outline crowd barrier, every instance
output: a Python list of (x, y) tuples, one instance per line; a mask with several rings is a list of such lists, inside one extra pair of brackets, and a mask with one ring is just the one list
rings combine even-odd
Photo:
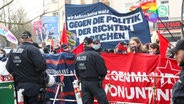
[[(172, 59), (165, 58), (159, 61), (159, 56), (153, 55), (141, 54), (137, 54), (131, 53), (126, 55), (112, 54), (102, 54), (106, 64), (108, 71), (103, 83), (103, 86), (107, 94), (107, 97), (110, 103), (111, 104), (146, 104), (157, 104), (159, 101), (159, 104), (169, 104), (171, 98), (171, 94), (172, 88), (174, 84), (178, 79), (179, 73), (181, 69), (179, 69), (176, 61)], [(45, 55), (46, 61), (49, 67), (48, 73), (60, 78), (60, 82), (55, 84), (56, 86), (55, 88), (50, 90), (54, 93), (54, 96), (50, 97), (54, 104), (70, 104), (70, 102), (73, 104), (79, 104), (75, 97), (75, 93), (73, 86), (73, 81), (77, 79), (74, 68), (74, 60), (73, 60), (75, 56), (67, 53), (60, 53), (62, 54)], [(72, 95), (72, 97), (68, 96), (66, 95)], [(134, 90), (133, 93), (130, 90)], [(4, 104), (1, 101), (0, 104)], [(150, 93), (147, 92), (150, 91)]]
[[(15, 101), (17, 101), (13, 98), (15, 98), (15, 94), (16, 93), (11, 92), (15, 90), (12, 89), (14, 85), (13, 86), (13, 81), (10, 81), (11, 77), (9, 76), (0, 76), (2, 81), (2, 77), (4, 78), (3, 81), (0, 82), (0, 91), (1, 89), (0, 98), (0, 103), (12, 104), (12, 101), (14, 99), (13, 103)], [(65, 102), (76, 102), (78, 104), (83, 104), (79, 102), (75, 99), (69, 99), (57, 98), (58, 95), (61, 91), (62, 93), (62, 81), (63, 81), (64, 77), (69, 76), (69, 77), (73, 76), (78, 80), (77, 76), (74, 74), (55, 74), (57, 75), (52, 75), (55, 76), (60, 77), (60, 81), (61, 83), (59, 83), (57, 84), (57, 88), (56, 93), (54, 98), (49, 98), (54, 102), (51, 104), (55, 104), (56, 101), (60, 101), (64, 103)], [(156, 89), (157, 89), (156, 85), (156, 81), (161, 78), (180, 78), (177, 76), (161, 76), (157, 75), (159, 76), (143, 75), (123, 75), (109, 74), (106, 76), (118, 76), (135, 77), (150, 77), (154, 78), (154, 84), (152, 85), (155, 85), (151, 87), (153, 87), (151, 94), (152, 92), (152, 96), (150, 97), (153, 97), (154, 101), (154, 102), (151, 103), (151, 100), (152, 98), (149, 98), (150, 100), (148, 104), (157, 104), (156, 99), (157, 99), (156, 96)], [(109, 103), (112, 104), (121, 104), (119, 103), (124, 104), (144, 104), (144, 103), (128, 102), (120, 102), (109, 100)], [(107, 93), (111, 91), (111, 84), (110, 82), (106, 85), (108, 85), (108, 91)], [(97, 102), (95, 99), (94, 102)], [(107, 98), (110, 99), (112, 98)], [(12, 97), (13, 95), (14, 97)], [(10, 100), (11, 98), (12, 100)], [(15, 102), (14, 104), (16, 104)], [(10, 80), (7, 80), (8, 79)]]
[[(151, 93), (152, 93), (151, 99), (150, 97), (149, 100), (148, 104), (157, 104), (156, 97), (156, 91), (157, 87), (156, 85), (156, 81), (161, 78), (180, 78), (177, 76), (161, 76), (157, 75), (159, 76), (144, 75), (125, 75), (121, 74), (123, 75), (108, 74), (107, 76), (120, 76), (135, 77), (150, 77), (154, 78), (154, 83), (152, 87), (153, 88)], [(78, 101), (73, 99), (61, 99), (63, 98), (57, 99), (56, 96), (58, 95), (59, 91), (59, 87), (62, 87), (62, 85), (63, 84), (59, 83), (57, 88), (57, 92), (55, 96), (55, 98), (51, 98), (49, 99), (53, 100), (53, 104), (55, 104), (55, 101), (70, 102), (77, 102), (77, 104), (81, 104), (83, 103), (78, 103)], [(146, 104), (144, 103), (128, 102), (120, 102), (109, 100), (109, 103), (112, 104)], [(75, 74), (59, 74), (57, 75), (53, 75), (56, 76), (75, 76), (77, 80), (77, 78)], [(108, 83), (108, 88), (109, 88), (107, 93), (111, 91), (111, 83)], [(152, 97), (154, 99), (155, 100), (151, 102)], [(94, 102), (97, 102), (97, 100), (94, 100)], [(110, 99), (112, 98), (107, 98)]]
[(49, 99), (53, 101), (53, 104), (55, 104), (56, 101), (60, 101), (71, 102), (77, 102), (77, 100), (71, 99), (61, 99), (63, 98), (57, 99), (57, 97), (59, 93), (59, 89), (61, 89), (62, 92), (62, 82), (64, 78), (64, 77), (69, 76), (67, 77), (73, 76), (77, 79), (75, 80), (78, 80), (77, 76), (74, 74), (57, 74), (52, 76), (59, 77), (60, 77), (60, 83), (58, 83), (56, 93), (54, 98), (51, 98)]

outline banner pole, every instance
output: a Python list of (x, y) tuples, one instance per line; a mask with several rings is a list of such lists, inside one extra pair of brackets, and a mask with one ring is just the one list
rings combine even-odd
[(174, 40), (176, 42), (177, 42), (173, 35), (172, 34), (162, 21), (160, 18), (158, 18), (163, 25), (169, 33)]
[(154, 83), (153, 90), (153, 94), (154, 98), (153, 96), (154, 100), (154, 104), (156, 104), (156, 79), (158, 78), (154, 77)]

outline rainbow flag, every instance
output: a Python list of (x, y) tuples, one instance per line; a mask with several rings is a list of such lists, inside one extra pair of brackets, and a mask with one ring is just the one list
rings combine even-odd
[(131, 12), (132, 11), (138, 8), (142, 8), (142, 10), (144, 14), (146, 19), (151, 22), (157, 22), (157, 21), (159, 18), (158, 13), (158, 9), (157, 5), (156, 0), (143, 0), (130, 7)]

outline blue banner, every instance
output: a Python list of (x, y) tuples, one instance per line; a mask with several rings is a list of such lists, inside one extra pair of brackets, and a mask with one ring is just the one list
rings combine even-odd
[(70, 31), (77, 34), (77, 38), (78, 38), (77, 42), (78, 44), (82, 42), (85, 37), (97, 38), (100, 39), (100, 40), (102, 44), (102, 48), (106, 49), (107, 48), (114, 48), (117, 44), (117, 42), (124, 40), (128, 40), (132, 37), (136, 36), (140, 38), (143, 44), (144, 43), (151, 42), (149, 28), (148, 21), (145, 19), (143, 14), (141, 8), (136, 10), (132, 12), (121, 14), (123, 13), (119, 13), (110, 7), (100, 2), (99, 3), (93, 4), (81, 5), (65, 4), (66, 16), (66, 29)]
[(48, 41), (48, 39), (57, 39), (58, 41), (58, 17), (56, 16), (43, 16), (42, 19), (42, 40), (44, 41)]
[[(46, 60), (48, 66), (47, 73), (51, 75), (64, 74), (73, 74), (75, 73), (74, 66), (74, 61), (75, 55), (73, 53), (65, 52), (60, 52), (62, 53), (54, 54), (43, 54), (43, 55)], [(58, 83), (62, 83), (62, 91), (63, 89), (62, 93), (60, 88), (59, 92), (60, 91), (57, 97), (59, 99), (70, 99), (75, 100), (75, 96), (73, 87), (72, 83), (76, 78), (73, 76), (65, 76), (62, 82), (60, 82), (60, 77), (55, 77), (57, 83), (54, 85), (49, 88), (48, 87), (49, 96), (50, 98), (54, 98), (55, 94), (56, 94), (57, 84)], [(61, 104), (76, 104), (76, 102), (65, 102)], [(60, 104), (61, 101), (57, 101), (56, 104)]]

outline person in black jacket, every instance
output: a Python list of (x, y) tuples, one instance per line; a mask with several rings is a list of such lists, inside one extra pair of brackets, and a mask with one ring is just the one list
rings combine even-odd
[(94, 50), (98, 52), (103, 52), (101, 45), (100, 40), (96, 38), (93, 39), (93, 45), (94, 43), (93, 48)]
[(184, 104), (184, 39), (180, 39), (182, 40), (179, 40), (174, 48), (170, 50), (173, 54), (174, 52), (174, 56), (176, 60), (178, 63), (178, 64), (181, 68), (181, 69), (178, 81), (176, 82), (172, 90), (172, 104)]
[(84, 52), (81, 53), (76, 57), (74, 62), (75, 66), (76, 74), (80, 81), (81, 81), (82, 93), (82, 100), (83, 104), (93, 104), (94, 100), (94, 98), (95, 96), (99, 104), (108, 104), (108, 102), (105, 91), (104, 90), (102, 87), (102, 82), (107, 73), (107, 69), (105, 65), (104, 59), (100, 56), (100, 54), (93, 49), (93, 42), (91, 38), (86, 37), (84, 40)]
[(23, 88), (24, 104), (50, 104), (50, 101), (46, 102), (46, 100), (40, 98), (46, 98), (40, 95), (46, 92), (42, 89), (46, 87), (46, 78), (47, 74), (46, 73), (47, 65), (45, 60), (37, 47), (35, 47), (32, 43), (32, 36), (30, 32), (26, 31), (24, 33), (23, 31), (21, 38), (22, 42), (21, 46), (17, 48), (10, 51), (9, 57), (7, 62), (6, 67), (9, 73), (13, 75), (14, 79), (15, 85), (16, 90), (18, 91)]

